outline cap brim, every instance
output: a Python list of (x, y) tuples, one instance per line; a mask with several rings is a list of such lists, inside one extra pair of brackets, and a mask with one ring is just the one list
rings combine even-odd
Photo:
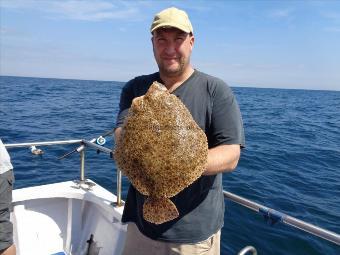
[(162, 23), (157, 25), (151, 29), (151, 33), (156, 30), (160, 28), (167, 28), (171, 27), (176, 28), (184, 32), (188, 33), (193, 32), (188, 28), (183, 26), (177, 25), (179, 24), (167, 23)]

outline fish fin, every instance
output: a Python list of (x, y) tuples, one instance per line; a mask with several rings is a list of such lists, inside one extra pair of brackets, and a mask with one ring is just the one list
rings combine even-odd
[(146, 221), (156, 224), (161, 224), (168, 221), (172, 220), (178, 217), (179, 215), (178, 211), (174, 203), (169, 199), (165, 197), (158, 198), (152, 197), (148, 197), (143, 206), (143, 216)]

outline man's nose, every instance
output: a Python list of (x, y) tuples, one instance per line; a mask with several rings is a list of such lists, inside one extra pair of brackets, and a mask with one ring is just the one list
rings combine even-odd
[(171, 55), (176, 53), (176, 48), (174, 44), (172, 43), (168, 43), (166, 48), (165, 49), (166, 54)]

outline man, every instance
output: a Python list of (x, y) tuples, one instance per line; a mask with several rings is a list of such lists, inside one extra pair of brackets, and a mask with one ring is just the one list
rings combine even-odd
[(240, 149), (244, 144), (244, 135), (242, 121), (238, 105), (230, 88), (221, 80), (194, 69), (190, 63), (190, 58), (194, 44), (193, 28), (188, 16), (184, 11), (174, 8), (168, 8), (155, 15), (151, 28), (154, 56), (159, 68), (159, 72), (134, 78), (125, 85), (122, 91), (120, 103), (120, 109), (117, 119), (117, 127), (115, 131), (116, 142), (118, 143), (122, 129), (122, 125), (132, 101), (136, 97), (144, 95), (153, 81), (161, 82), (186, 105), (197, 123), (207, 135), (209, 148), (207, 169), (198, 180), (171, 199), (179, 210), (180, 216), (174, 220), (158, 225), (143, 220), (142, 207), (145, 198), (130, 184), (123, 215), (122, 222), (128, 222), (127, 236), (123, 255), (138, 254), (208, 254), (220, 254), (220, 231), (223, 226), (224, 218), (224, 199), (222, 191), (222, 173), (232, 171), (237, 165), (240, 155)]
[(10, 208), (12, 200), (12, 187), (14, 179), (13, 174), (13, 167), (10, 161), (9, 155), (1, 139), (0, 140), (0, 255), (16, 255), (15, 247), (13, 244), (13, 227), (10, 221)]

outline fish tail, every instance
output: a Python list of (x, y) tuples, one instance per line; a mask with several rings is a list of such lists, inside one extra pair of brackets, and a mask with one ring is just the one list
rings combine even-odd
[(179, 215), (178, 211), (174, 203), (169, 199), (165, 197), (156, 197), (158, 198), (152, 197), (148, 197), (143, 206), (143, 216), (146, 221), (156, 224), (161, 224), (168, 221), (172, 220), (178, 217)]

